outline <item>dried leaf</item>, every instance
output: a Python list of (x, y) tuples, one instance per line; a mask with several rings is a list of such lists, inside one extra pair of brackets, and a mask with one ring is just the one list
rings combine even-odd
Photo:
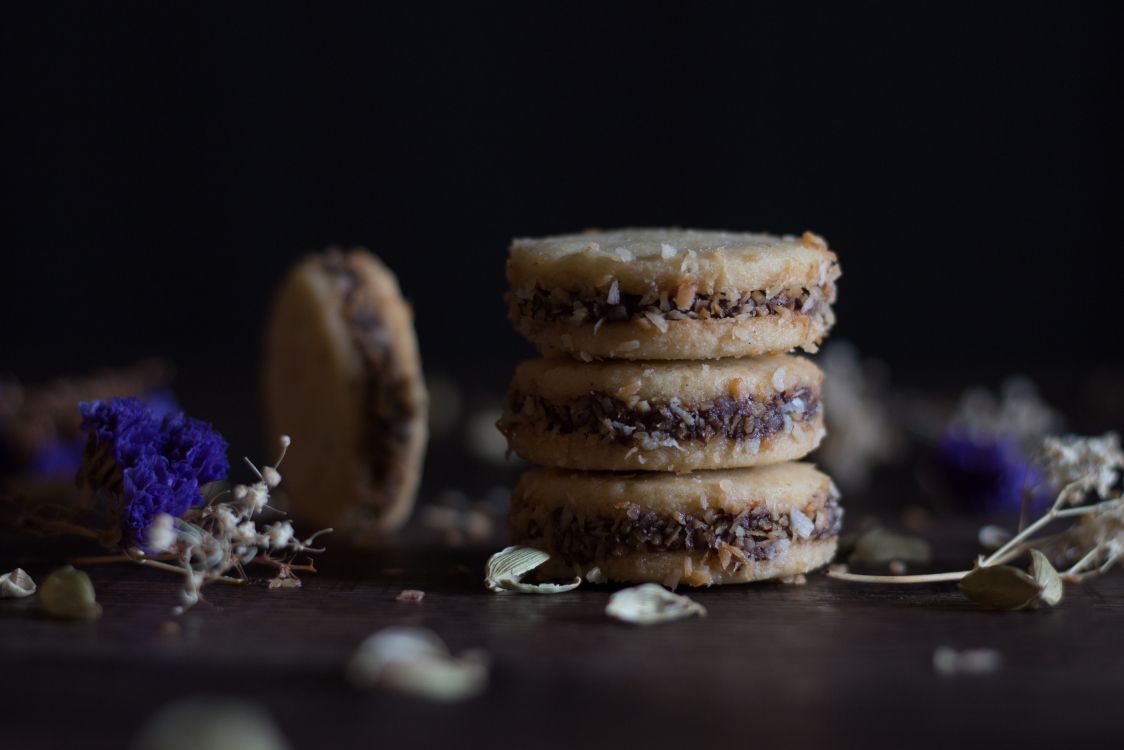
[(848, 560), (849, 564), (864, 564), (881, 565), (896, 561), (911, 564), (927, 564), (931, 557), (930, 545), (922, 539), (896, 533), (883, 528), (875, 528), (862, 534), (856, 541)]
[(978, 567), (959, 581), (959, 587), (968, 598), (986, 607), (999, 610), (1019, 610), (1029, 607), (1037, 601), (1043, 588), (1027, 573), (1017, 568), (1006, 565), (993, 565), (995, 566)]
[(466, 652), (456, 659), (452, 656), (444, 642), (434, 633), (425, 629), (404, 627), (391, 627), (372, 635), (362, 643), (348, 664), (347, 673), (350, 680), (359, 687), (380, 687), (439, 702), (451, 702), (469, 698), (482, 692), (486, 687), (488, 675), (487, 657), (481, 652)]
[(20, 598), (29, 596), (35, 593), (37, 589), (36, 585), (31, 576), (19, 567), (10, 572), (0, 575), (0, 599), (7, 598)]
[(619, 591), (610, 597), (605, 614), (622, 621), (642, 625), (660, 624), (697, 615), (705, 617), (706, 611), (703, 606), (685, 596), (675, 594), (656, 583), (649, 583)]
[(1054, 606), (1060, 602), (1063, 597), (1064, 591), (1063, 583), (1058, 573), (1045, 555), (1036, 549), (1031, 549), (1031, 555), (1032, 559), (1030, 573), (1041, 589), (1039, 601), (1049, 606)]
[(93, 585), (87, 574), (68, 565), (54, 571), (44, 581), (39, 593), (40, 602), (48, 615), (62, 619), (82, 619), (93, 620), (99, 618), (103, 609), (97, 604)]
[(522, 577), (551, 559), (549, 554), (534, 548), (518, 546), (510, 546), (491, 556), (486, 566), (485, 587), (496, 592), (507, 591), (544, 594), (563, 593), (577, 588), (581, 582), (581, 577), (575, 577), (573, 582), (565, 584), (555, 584), (549, 583), (537, 584), (521, 583)]

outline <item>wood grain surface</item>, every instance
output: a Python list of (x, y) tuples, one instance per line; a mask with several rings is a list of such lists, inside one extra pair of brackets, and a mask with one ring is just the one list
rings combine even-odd
[[(1054, 610), (1008, 613), (983, 612), (948, 585), (879, 587), (845, 583), (814, 574), (804, 587), (770, 583), (690, 592), (709, 609), (709, 617), (643, 629), (609, 621), (603, 611), (612, 586), (589, 586), (557, 596), (495, 595), (480, 585), (487, 550), (402, 548), (368, 552), (334, 550), (324, 557), (324, 568), (298, 591), (212, 586), (206, 590), (210, 603), (183, 616), (179, 635), (162, 634), (175, 600), (176, 580), (160, 572), (119, 565), (89, 568), (105, 613), (98, 623), (63, 623), (38, 617), (34, 599), (0, 601), (0, 748), (125, 747), (143, 721), (171, 699), (198, 694), (248, 697), (266, 708), (296, 748), (457, 747), (752, 747), (906, 747), (1121, 746), (1124, 733), (1116, 711), (1124, 692), (1124, 574), (1116, 573), (1069, 591), (1063, 604)], [(344, 664), (362, 638), (392, 623), (432, 627), (453, 649), (484, 648), (492, 657), (491, 683), (485, 695), (459, 704), (438, 705), (395, 694), (354, 689), (344, 678)], [(940, 646), (998, 648), (1004, 664), (995, 674), (946, 677), (933, 671), (933, 651)], [(936, 527), (931, 535), (950, 566), (971, 558), (974, 527), (964, 522)], [(22, 563), (39, 579), (50, 569), (42, 549), (0, 537), (3, 569)], [(427, 595), (420, 605), (394, 601), (403, 588), (421, 588)]]

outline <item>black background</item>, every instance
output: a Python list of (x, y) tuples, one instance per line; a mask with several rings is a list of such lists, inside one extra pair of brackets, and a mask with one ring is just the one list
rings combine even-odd
[(1079, 370), (1120, 365), (1121, 80), (1121, 5), (1063, 3), (989, 7), (978, 4), (506, 4), (60, 4), (46, 10), (3, 10), (3, 266), (0, 272), (0, 370), (30, 379), (163, 353), (180, 365), (179, 389), (254, 396), (264, 316), (272, 288), (295, 257), (330, 244), (366, 244), (393, 266), (415, 307), (426, 366), (465, 378), (484, 365), (501, 374), (530, 351), (505, 321), (503, 263), (509, 238), (617, 225), (676, 225), (795, 232), (812, 229), (827, 237), (844, 266), (836, 333), (902, 370)]

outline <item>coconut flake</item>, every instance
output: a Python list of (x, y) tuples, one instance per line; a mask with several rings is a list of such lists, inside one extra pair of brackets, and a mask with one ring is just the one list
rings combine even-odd
[(613, 279), (608, 291), (606, 298), (607, 305), (618, 305), (620, 301), (619, 285), (617, 280)]
[(815, 526), (813, 521), (799, 509), (793, 508), (790, 512), (790, 527), (796, 536), (801, 539), (808, 539), (814, 531)]
[(784, 367), (781, 367), (774, 371), (772, 378), (772, 383), (775, 389), (779, 391), (783, 391), (785, 387), (785, 383), (786, 371)]
[(663, 315), (658, 312), (649, 310), (644, 313), (645, 318), (651, 322), (661, 333), (666, 333), (668, 329), (668, 324)]

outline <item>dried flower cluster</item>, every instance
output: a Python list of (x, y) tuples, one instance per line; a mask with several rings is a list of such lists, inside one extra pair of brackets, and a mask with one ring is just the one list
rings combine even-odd
[(236, 484), (229, 494), (230, 500), (219, 502), (217, 498), (179, 518), (166, 513), (159, 514), (149, 526), (144, 548), (160, 556), (155, 559), (139, 550), (132, 551), (132, 558), (137, 562), (182, 571), (186, 583), (180, 597), (184, 606), (189, 607), (200, 601), (200, 588), (211, 581), (241, 583), (248, 579), (244, 567), (250, 563), (272, 566), (277, 572), (269, 584), (271, 588), (297, 587), (301, 584), (296, 571), (315, 571), (313, 563), (298, 565), (295, 561), (298, 555), (320, 553), (324, 549), (313, 546), (314, 539), (332, 529), (321, 530), (303, 540), (297, 537), (289, 520), (258, 526), (258, 516), (269, 508), (270, 492), (281, 483), (278, 468), (290, 443), (289, 436), (281, 436), (281, 455), (275, 465), (256, 468), (247, 458), (246, 462), (260, 479), (252, 485)]
[(79, 534), (97, 539), (119, 553), (81, 560), (86, 563), (131, 562), (182, 574), (186, 583), (181, 593), (183, 608), (200, 602), (200, 588), (213, 581), (236, 584), (248, 582), (245, 565), (267, 565), (275, 571), (269, 588), (300, 587), (297, 572), (316, 571), (310, 560), (298, 565), (296, 557), (323, 552), (312, 543), (329, 528), (301, 540), (287, 519), (261, 525), (261, 513), (281, 511), (269, 507), (270, 493), (282, 482), (278, 468), (291, 442), (287, 435), (281, 438), (281, 456), (273, 466), (258, 468), (245, 459), (259, 481), (217, 490), (228, 472), (227, 443), (209, 424), (180, 414), (160, 414), (136, 399), (115, 399), (79, 404), (83, 428), (89, 436), (78, 483), (84, 490), (81, 504), (72, 508), (40, 507), (20, 519), (24, 526), (45, 532)]
[(1086, 493), (1093, 492), (1102, 498), (1110, 499), (1121, 476), (1121, 469), (1124, 465), (1124, 453), (1121, 449), (1119, 436), (1115, 433), (1109, 433), (1098, 438), (1073, 436), (1047, 437), (1042, 443), (1040, 460), (1046, 479), (1053, 488), (1067, 488), (1066, 504), (1074, 505), (1082, 501)]
[(89, 436), (80, 479), (88, 490), (108, 498), (110, 512), (118, 522), (122, 540), (127, 544), (144, 544), (151, 525), (161, 513), (178, 517), (204, 502), (201, 486), (225, 477), (229, 469), (226, 441), (207, 423), (187, 417), (182, 413), (160, 416), (137, 398), (79, 403), (83, 429)]
[[(1036, 520), (1020, 529), (988, 556), (979, 558), (971, 570), (919, 575), (859, 575), (836, 569), (829, 572), (832, 577), (861, 582), (886, 583), (914, 583), (958, 581), (962, 592), (971, 599), (991, 608), (1009, 610), (1055, 605), (1062, 599), (1065, 583), (1076, 583), (1109, 570), (1124, 556), (1124, 494), (1119, 483), (1124, 473), (1124, 457), (1118, 435), (1110, 433), (1100, 437), (1065, 436), (1044, 438), (1037, 466), (1058, 492), (1052, 506)], [(1068, 529), (1047, 536), (1042, 533), (1053, 522), (1075, 519)], [(1026, 571), (1005, 564), (1027, 553), (1031, 556), (1030, 570)], [(1059, 574), (1054, 563), (1064, 563)], [(1042, 550), (1052, 551), (1053, 562)], [(1029, 502), (1033, 495), (1028, 491), (1025, 502)]]

